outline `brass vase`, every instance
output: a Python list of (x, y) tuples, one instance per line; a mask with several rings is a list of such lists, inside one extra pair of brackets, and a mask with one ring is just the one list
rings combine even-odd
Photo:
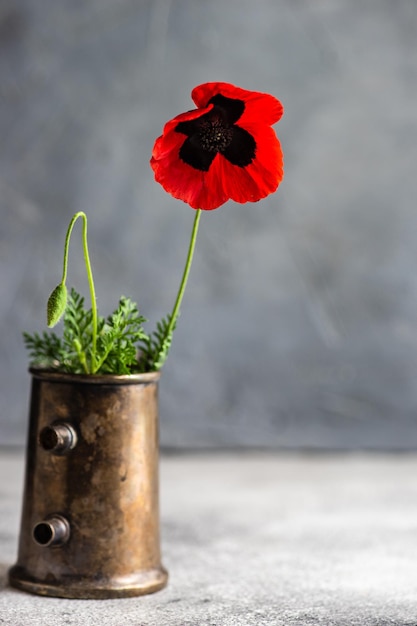
[(155, 592), (167, 584), (167, 573), (161, 564), (159, 526), (158, 481), (159, 452), (158, 431), (158, 372), (126, 376), (71, 375), (32, 369), (32, 384), (24, 495), (17, 563), (10, 569), (9, 578), (11, 586), (36, 594), (69, 598), (110, 598), (135, 596)]

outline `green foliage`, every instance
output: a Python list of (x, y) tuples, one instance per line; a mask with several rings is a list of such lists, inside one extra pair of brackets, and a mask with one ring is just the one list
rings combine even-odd
[(144, 330), (143, 325), (147, 320), (139, 313), (137, 305), (128, 298), (122, 297), (116, 310), (106, 318), (98, 317), (97, 326), (96, 349), (93, 351), (93, 310), (85, 308), (84, 298), (72, 288), (67, 300), (63, 321), (63, 335), (59, 338), (53, 331), (33, 334), (24, 333), (24, 341), (30, 357), (32, 365), (70, 373), (83, 374), (89, 373), (121, 375), (159, 370), (166, 360), (171, 343), (174, 328), (169, 329), (169, 316), (158, 322), (156, 330), (149, 336)]
[(35, 332), (33, 335), (26, 332), (23, 333), (24, 342), (29, 353), (31, 365), (39, 367), (56, 368), (61, 364), (63, 365), (66, 362), (67, 358), (63, 342), (55, 333), (45, 331), (41, 334)]
[(153, 371), (161, 369), (168, 355), (169, 350), (171, 346), (173, 333), (175, 329), (175, 323), (171, 330), (169, 327), (171, 316), (168, 316), (157, 323), (156, 330), (149, 336), (143, 340), (141, 352), (141, 361), (146, 368), (146, 371)]
[(99, 319), (97, 348), (98, 362), (98, 368), (101, 373), (128, 374), (138, 370), (138, 346), (139, 342), (146, 340), (148, 336), (143, 329), (143, 324), (146, 320), (140, 315), (136, 304), (129, 299), (121, 297), (118, 309), (105, 320)]
[(86, 310), (84, 306), (84, 298), (73, 289), (71, 289), (64, 315), (63, 326), (63, 344), (66, 350), (66, 354), (56, 358), (60, 365), (65, 371), (73, 373), (89, 373), (89, 363), (91, 360), (92, 336), (92, 309)]

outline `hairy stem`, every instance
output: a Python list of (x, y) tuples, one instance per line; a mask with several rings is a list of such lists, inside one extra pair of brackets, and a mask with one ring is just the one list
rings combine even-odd
[(81, 217), (83, 221), (83, 246), (85, 265), (89, 286), (91, 302), (92, 318), (92, 341), (91, 360), (88, 373), (93, 373), (97, 372), (96, 359), (97, 331), (97, 321), (98, 317), (94, 283), (88, 248), (87, 231), (87, 217), (85, 213), (80, 211), (73, 216), (68, 228), (65, 241), (63, 265), (62, 284), (65, 284), (67, 275), (69, 243), (72, 231), (76, 221)]
[(193, 225), (186, 262), (178, 293), (176, 299), (170, 318), (169, 325), (168, 324), (166, 335), (169, 336), (173, 330), (180, 312), (181, 303), (183, 298), (187, 283), (192, 262), (197, 236), (202, 209), (197, 209)]

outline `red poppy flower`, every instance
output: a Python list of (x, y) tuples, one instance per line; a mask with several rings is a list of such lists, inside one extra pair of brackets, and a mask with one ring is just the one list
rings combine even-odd
[(280, 144), (271, 125), (277, 122), (283, 114), (282, 104), (272, 95), (242, 89), (227, 83), (207, 83), (193, 89), (191, 96), (198, 108), (179, 115), (165, 124), (162, 135), (155, 142), (151, 162), (156, 180), (173, 196), (184, 201), (195, 209), (214, 210), (230, 199), (240, 203), (258, 201), (276, 190), (283, 177), (283, 156)]

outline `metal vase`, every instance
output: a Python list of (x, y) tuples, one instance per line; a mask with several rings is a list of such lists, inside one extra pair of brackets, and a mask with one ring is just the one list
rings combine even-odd
[(24, 495), (17, 563), (10, 569), (9, 578), (11, 586), (36, 594), (69, 598), (110, 598), (135, 596), (155, 592), (167, 584), (167, 573), (161, 563), (160, 546), (158, 490), (159, 443), (158, 438), (158, 372), (126, 376), (71, 375), (32, 369), (32, 384)]

